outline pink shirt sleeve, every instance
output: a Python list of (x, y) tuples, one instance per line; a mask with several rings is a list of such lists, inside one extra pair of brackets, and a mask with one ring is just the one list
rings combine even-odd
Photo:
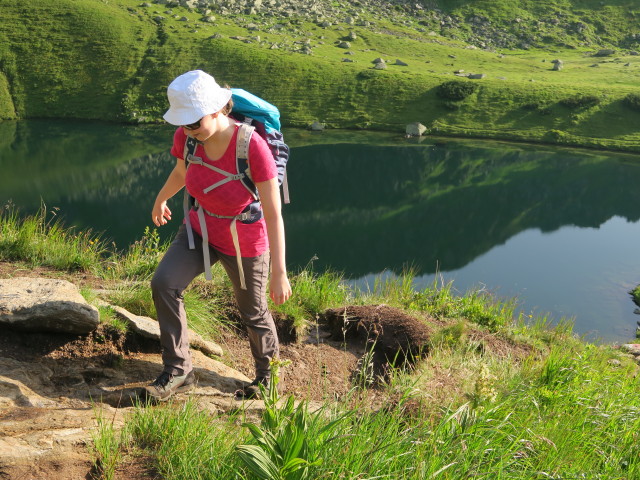
[(179, 127), (175, 130), (173, 141), (173, 145), (171, 149), (171, 155), (177, 158), (183, 158), (184, 154), (184, 145), (186, 140), (186, 136), (182, 128), (183, 127)]

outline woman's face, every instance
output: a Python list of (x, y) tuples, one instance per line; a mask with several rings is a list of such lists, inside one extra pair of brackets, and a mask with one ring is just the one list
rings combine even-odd
[(185, 134), (194, 138), (199, 141), (203, 142), (204, 141), (216, 132), (217, 123), (216, 120), (218, 113), (206, 115), (196, 122), (192, 124), (182, 126)]

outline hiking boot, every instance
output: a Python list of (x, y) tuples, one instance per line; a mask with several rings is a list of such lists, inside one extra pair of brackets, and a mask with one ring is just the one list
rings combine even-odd
[(260, 385), (263, 385), (268, 390), (269, 379), (265, 377), (256, 377), (251, 383), (236, 391), (235, 394), (236, 398), (243, 399), (252, 399), (257, 397), (260, 393)]
[(195, 379), (193, 371), (191, 371), (187, 374), (178, 376), (163, 372), (157, 377), (155, 381), (145, 388), (147, 396), (151, 399), (159, 401), (163, 401), (167, 399), (175, 393), (186, 392), (194, 387)]

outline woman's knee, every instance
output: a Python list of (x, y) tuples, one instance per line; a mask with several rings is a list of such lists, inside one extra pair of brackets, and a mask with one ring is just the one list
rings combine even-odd
[(169, 275), (167, 271), (166, 274), (162, 269), (157, 269), (152, 278), (150, 283), (152, 292), (157, 293), (166, 291), (171, 289), (170, 283), (171, 275)]

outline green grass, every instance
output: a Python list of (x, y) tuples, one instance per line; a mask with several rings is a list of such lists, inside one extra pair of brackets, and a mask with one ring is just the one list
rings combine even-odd
[(97, 408), (94, 408), (96, 416), (96, 428), (92, 433), (93, 444), (90, 447), (96, 472), (99, 472), (100, 478), (106, 480), (113, 480), (118, 466), (122, 459), (123, 453), (121, 449), (124, 443), (123, 440), (124, 434), (115, 427), (113, 419), (110, 420), (105, 417), (105, 412)]
[[(363, 404), (326, 404), (320, 409), (312, 409), (304, 401), (297, 404), (292, 397), (280, 400), (273, 389), (267, 396), (261, 422), (237, 424), (233, 417), (213, 416), (199, 409), (195, 401), (153, 409), (138, 407), (127, 420), (128, 449), (136, 449), (153, 461), (153, 466), (166, 479), (216, 478), (278, 479), (361, 478), (449, 479), (470, 478), (580, 478), (625, 479), (636, 478), (640, 471), (640, 460), (637, 433), (640, 423), (636, 369), (632, 362), (611, 363), (614, 351), (575, 342), (569, 348), (559, 343), (542, 358), (531, 358), (519, 365), (484, 356), (471, 350), (457, 354), (436, 353), (430, 362), (438, 362), (440, 369), (453, 366), (466, 372), (469, 378), (466, 395), (433, 404), (434, 399), (426, 400), (430, 393), (420, 389), (420, 376), (413, 375), (413, 384), (403, 387), (396, 378), (396, 400), (377, 410)], [(104, 431), (100, 445), (118, 444), (116, 432)]]
[[(332, 128), (356, 128), (403, 132), (407, 123), (418, 121), (428, 126), (431, 134), (541, 142), (636, 151), (640, 148), (640, 133), (632, 127), (640, 113), (626, 105), (623, 99), (637, 90), (636, 58), (628, 53), (639, 44), (628, 35), (639, 28), (633, 5), (625, 1), (602, 7), (599, 2), (573, 1), (434, 2), (459, 21), (453, 29), (442, 29), (430, 10), (409, 18), (400, 9), (396, 19), (363, 12), (362, 18), (374, 22), (370, 27), (338, 23), (326, 28), (302, 20), (265, 17), (219, 16), (214, 24), (203, 23), (201, 14), (181, 7), (172, 8), (174, 15), (188, 17), (187, 23), (163, 13), (167, 9), (157, 3), (145, 8), (135, 0), (26, 1), (21, 4), (2, 0), (3, 17), (0, 21), (0, 34), (8, 39), (0, 48), (0, 118), (67, 117), (92, 118), (135, 123), (160, 121), (166, 108), (165, 87), (176, 75), (197, 67), (213, 73), (219, 81), (252, 91), (279, 106), (285, 126), (306, 126), (317, 120)], [(454, 70), (487, 74), (482, 81), (459, 79), (478, 86), (478, 91), (462, 101), (445, 101), (436, 95), (437, 86), (454, 79)], [(484, 49), (467, 47), (482, 41), (465, 20), (480, 15), (491, 20), (492, 39), (501, 33), (505, 43)], [(569, 108), (561, 102), (580, 96), (598, 97), (600, 103), (587, 108)], [(352, 30), (358, 37), (352, 43), (351, 63), (342, 62), (346, 51), (334, 45)], [(371, 70), (371, 61), (380, 56), (391, 63), (386, 71)], [(593, 57), (598, 48), (613, 46), (617, 53), (610, 57)], [(296, 54), (301, 39), (309, 40), (313, 55)], [(564, 70), (555, 73), (550, 62), (557, 57), (564, 61)], [(252, 21), (261, 25), (259, 32), (249, 32), (243, 25)], [(235, 40), (231, 36), (261, 37), (250, 44)], [(408, 67), (393, 65), (397, 58), (409, 63)], [(277, 23), (285, 25), (281, 30), (270, 28)], [(217, 32), (222, 38), (209, 38)]]
[(0, 213), (0, 260), (7, 261), (21, 261), (33, 266), (38, 265), (47, 266), (62, 270), (76, 271), (77, 270), (94, 271), (98, 268), (101, 257), (106, 250), (104, 242), (91, 231), (78, 232), (73, 229), (67, 229), (56, 219), (56, 210), (48, 211), (44, 205), (36, 215), (21, 218), (16, 210), (10, 206), (6, 206)]
[(630, 292), (631, 295), (635, 303), (640, 306), (640, 285), (639, 285)]
[[(480, 290), (457, 296), (450, 284), (430, 286), (421, 291), (414, 290), (412, 271), (377, 281), (372, 292), (349, 291), (335, 273), (314, 273), (310, 267), (292, 277), (299, 309), (312, 318), (326, 307), (349, 303), (385, 303), (438, 319), (426, 357), (411, 370), (396, 368), (380, 383), (375, 397), (385, 400), (371, 403), (363, 393), (371, 385), (365, 367), (351, 394), (340, 402), (326, 401), (320, 409), (290, 398), (279, 398), (275, 388), (268, 392), (267, 407), (259, 424), (237, 422), (242, 418), (214, 415), (200, 409), (196, 400), (154, 408), (137, 407), (119, 430), (100, 413), (92, 450), (96, 466), (105, 478), (112, 478), (119, 463), (132, 456), (141, 456), (166, 479), (215, 478), (264, 478), (275, 479), (332, 478), (475, 478), (576, 478), (628, 479), (640, 476), (638, 364), (612, 347), (589, 344), (573, 336), (569, 322), (550, 329), (546, 317), (514, 318), (512, 303), (498, 301)], [(0, 244), (0, 257), (12, 261), (28, 261), (37, 266), (51, 265), (47, 250), (77, 248), (78, 241), (72, 234), (47, 220), (44, 214), (22, 220), (12, 213), (0, 217), (4, 243)], [(198, 330), (198, 321), (224, 327), (210, 319), (225, 319), (229, 287), (221, 269), (210, 284), (197, 280), (185, 296), (190, 323)], [(120, 288), (110, 300), (138, 314), (154, 316), (148, 282), (122, 275)], [(104, 266), (115, 258), (97, 251), (88, 267), (107, 276)], [(72, 262), (54, 267), (73, 272), (79, 267)], [(83, 249), (95, 243), (89, 235), (83, 241)], [(111, 322), (111, 312), (102, 309), (103, 320)], [(205, 335), (216, 336), (215, 330), (200, 330)], [(146, 256), (131, 257), (146, 265)], [(17, 250), (16, 238), (22, 239)]]

